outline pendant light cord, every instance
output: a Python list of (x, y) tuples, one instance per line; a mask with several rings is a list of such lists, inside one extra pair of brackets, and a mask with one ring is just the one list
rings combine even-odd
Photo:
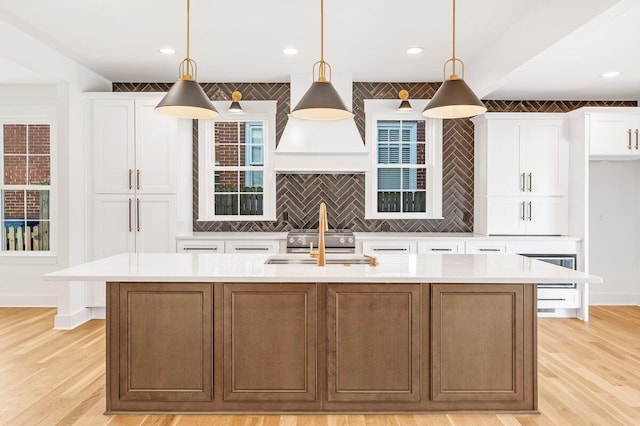
[(452, 24), (453, 30), (453, 42), (452, 57), (453, 63), (452, 65), (453, 67), (452, 72), (453, 70), (453, 75), (456, 75), (456, 0), (453, 0), (453, 26)]
[(186, 56), (187, 60), (190, 59), (190, 0), (187, 0), (187, 38), (186, 36), (187, 43), (187, 47)]
[(320, 34), (321, 38), (320, 43), (320, 54), (319, 75), (319, 81), (326, 81), (325, 71), (324, 50), (324, 0), (320, 0), (321, 9), (320, 16)]

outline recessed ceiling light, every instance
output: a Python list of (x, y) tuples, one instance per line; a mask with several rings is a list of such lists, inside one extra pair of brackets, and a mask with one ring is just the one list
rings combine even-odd
[(424, 49), (423, 47), (411, 47), (406, 50), (406, 52), (407, 54), (412, 55), (416, 55), (421, 53), (425, 50)]
[(286, 48), (282, 50), (282, 53), (286, 55), (296, 55), (298, 52), (298, 50), (294, 48)]
[(601, 77), (606, 78), (610, 78), (619, 76), (621, 73), (618, 71), (608, 71), (610, 72), (605, 72), (601, 74)]
[(167, 47), (163, 48), (160, 48), (159, 51), (161, 54), (168, 55), (173, 55), (176, 53), (175, 49)]

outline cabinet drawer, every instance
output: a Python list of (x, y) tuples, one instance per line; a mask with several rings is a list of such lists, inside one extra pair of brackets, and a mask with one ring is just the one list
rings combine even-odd
[(467, 243), (466, 248), (466, 254), (506, 254), (506, 244), (491, 244), (493, 243), (485, 244), (481, 244)]
[(206, 240), (202, 241), (177, 241), (177, 252), (180, 253), (192, 252), (207, 253), (224, 253), (225, 244), (223, 240)]
[(416, 253), (417, 249), (417, 243), (414, 241), (363, 241), (362, 245), (364, 253), (383, 254), (403, 254)]
[(417, 245), (417, 252), (420, 254), (438, 253), (449, 254), (453, 254), (464, 253), (464, 241), (419, 241)]
[(537, 290), (538, 309), (557, 308), (581, 308), (581, 294), (580, 290), (574, 289), (554, 289), (542, 288)]
[(280, 241), (274, 240), (234, 240), (230, 241), (228, 240), (225, 244), (225, 253), (233, 253), (237, 254), (248, 253), (280, 253)]

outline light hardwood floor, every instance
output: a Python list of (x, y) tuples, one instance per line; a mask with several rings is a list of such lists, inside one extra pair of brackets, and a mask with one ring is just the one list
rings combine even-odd
[(592, 307), (590, 323), (569, 319), (539, 319), (539, 415), (474, 414), (376, 415), (330, 415), (324, 416), (302, 415), (219, 415), (104, 415), (104, 321), (95, 320), (70, 331), (52, 330), (55, 309), (15, 308), (0, 308), (0, 425), (105, 425), (172, 425), (305, 426), (438, 425), (640, 425), (640, 307)]

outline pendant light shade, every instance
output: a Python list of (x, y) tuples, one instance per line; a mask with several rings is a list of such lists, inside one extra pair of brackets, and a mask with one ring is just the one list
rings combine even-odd
[(179, 78), (169, 91), (155, 108), (156, 111), (180, 118), (195, 119), (208, 119), (217, 117), (218, 113), (212, 103), (196, 80), (197, 66), (195, 62), (189, 57), (190, 49), (190, 0), (187, 0), (187, 57), (180, 63), (179, 70)]
[[(445, 62), (444, 66), (446, 75), (446, 67), (448, 63), (452, 63), (452, 73), (449, 78), (445, 78), (442, 84), (434, 96), (427, 105), (423, 112), (424, 117), (450, 119), (470, 117), (484, 113), (487, 109), (484, 105), (471, 89), (464, 81), (464, 64), (460, 59), (456, 58), (455, 52), (456, 46), (456, 0), (453, 0), (453, 41), (452, 58)], [(456, 74), (456, 63), (460, 63), (462, 70), (462, 75), (461, 77)]]
[[(339, 120), (353, 117), (353, 114), (347, 108), (334, 87), (331, 82), (331, 67), (324, 60), (324, 0), (321, 0), (321, 39), (320, 60), (314, 64), (312, 73), (314, 81), (310, 87), (290, 114), (294, 117), (309, 120)], [(318, 66), (318, 79), (315, 78), (315, 74), (316, 66)], [(327, 72), (328, 70), (329, 78), (327, 78)]]

